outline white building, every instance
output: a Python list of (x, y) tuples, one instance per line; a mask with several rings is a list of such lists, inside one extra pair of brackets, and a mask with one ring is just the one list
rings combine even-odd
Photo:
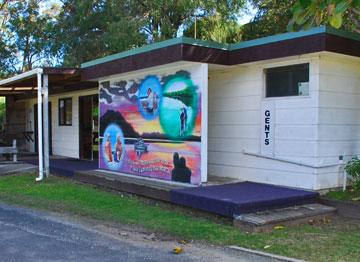
[[(340, 158), (347, 160), (360, 152), (360, 36), (324, 27), (319, 27), (307, 31), (283, 34), (230, 45), (225, 45), (186, 38), (178, 38), (150, 45), (85, 63), (80, 70), (72, 73), (45, 68), (43, 74), (49, 77), (49, 100), (51, 104), (51, 150), (53, 155), (85, 159), (96, 159), (98, 126), (95, 112), (98, 105), (97, 100), (102, 83), (141, 78), (146, 75), (161, 75), (182, 70), (196, 73), (195, 81), (202, 89), (201, 142), (201, 179), (203, 183), (211, 176), (223, 176), (243, 180), (317, 190), (343, 186), (343, 173)], [(8, 97), (8, 137), (21, 137), (24, 132), (31, 137), (23, 146), (24, 150), (32, 152), (36, 150), (35, 136), (36, 96), (24, 95), (24, 87), (35, 86), (36, 75), (24, 78), (20, 77), (1, 81), (1, 93)]]

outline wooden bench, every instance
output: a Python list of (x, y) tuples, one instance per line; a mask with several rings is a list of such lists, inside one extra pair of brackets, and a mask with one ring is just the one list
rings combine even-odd
[(17, 158), (18, 150), (16, 144), (16, 140), (13, 140), (13, 145), (10, 147), (0, 147), (0, 155), (12, 155), (13, 157), (13, 162), (17, 162)]

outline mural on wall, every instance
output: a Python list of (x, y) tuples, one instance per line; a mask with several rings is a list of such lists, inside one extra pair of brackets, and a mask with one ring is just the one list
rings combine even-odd
[(149, 75), (138, 79), (101, 82), (100, 91), (100, 135), (101, 141), (99, 161), (100, 168), (130, 174), (169, 180), (179, 182), (197, 184), (201, 184), (201, 89), (199, 85), (195, 84), (189, 71), (179, 71), (173, 74), (165, 75)]

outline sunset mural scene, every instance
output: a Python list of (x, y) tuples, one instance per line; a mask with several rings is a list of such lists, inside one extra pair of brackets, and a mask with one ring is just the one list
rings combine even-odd
[(100, 91), (100, 137), (101, 141), (99, 161), (100, 168), (122, 173), (162, 179), (176, 182), (189, 183), (199, 185), (201, 182), (201, 88), (191, 79), (191, 73), (187, 71), (179, 71), (169, 75), (148, 75), (142, 78), (127, 81), (121, 80), (101, 82)]

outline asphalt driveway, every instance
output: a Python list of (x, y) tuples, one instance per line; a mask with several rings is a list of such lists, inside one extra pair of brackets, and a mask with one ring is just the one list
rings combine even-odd
[(198, 246), (194, 245), (187, 247), (185, 252), (179, 255), (172, 254), (171, 248), (177, 242), (163, 242), (149, 240), (139, 241), (135, 239), (128, 239), (119, 237), (115, 238), (110, 235), (95, 231), (83, 224), (79, 224), (59, 217), (32, 210), (8, 206), (0, 204), (0, 253), (1, 261), (84, 261), (199, 261), (253, 261), (252, 257), (238, 257), (238, 254), (232, 253), (225, 249), (203, 246)]

